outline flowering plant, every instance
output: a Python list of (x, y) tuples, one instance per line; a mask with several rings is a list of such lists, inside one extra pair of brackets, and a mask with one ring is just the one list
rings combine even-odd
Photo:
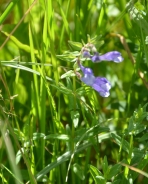
[(83, 74), (84, 75), (81, 75), (76, 72), (76, 74), (82, 82), (91, 87), (98, 92), (103, 97), (108, 97), (110, 94), (109, 90), (111, 89), (111, 85), (109, 81), (106, 78), (102, 77), (95, 77), (93, 72), (92, 69), (84, 67), (82, 64), (82, 62), (86, 60), (90, 60), (94, 63), (97, 63), (103, 61), (112, 61), (116, 63), (119, 63), (123, 61), (123, 57), (122, 57), (120, 52), (116, 51), (114, 51), (108, 52), (102, 55), (99, 54), (94, 44), (90, 42), (86, 44), (85, 43), (83, 47), (81, 47), (81, 51), (79, 53), (75, 53), (75, 59), (74, 57), (73, 61), (77, 62), (78, 65)]
[[(81, 63), (79, 59), (79, 57), (77, 61), (77, 62), (83, 74), (83, 76), (79, 79), (87, 85), (90, 86), (98, 92), (103, 97), (107, 97), (110, 95), (109, 90), (111, 89), (111, 85), (109, 81), (106, 78), (102, 77), (95, 77), (93, 72), (92, 69), (88, 68), (85, 68)], [(119, 63), (123, 61), (123, 57), (121, 56), (120, 52), (116, 51), (107, 52), (107, 53), (103, 55), (99, 55), (96, 48), (93, 44), (89, 43), (88, 42), (81, 50), (81, 57), (83, 58), (87, 58), (91, 60), (91, 61), (95, 63), (100, 62), (104, 60), (113, 61), (117, 63)]]

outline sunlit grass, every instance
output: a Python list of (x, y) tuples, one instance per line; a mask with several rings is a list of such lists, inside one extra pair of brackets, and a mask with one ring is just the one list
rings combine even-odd
[[(148, 172), (147, 174), (148, 163), (147, 142), (148, 138), (147, 127), (147, 104), (148, 98), (147, 94), (148, 84), (147, 68), (148, 58), (147, 48), (148, 38), (147, 32), (148, 24), (147, 18), (148, 9), (148, 5), (146, 1), (129, 1), (123, 0), (111, 2), (107, 0), (101, 1), (71, 0), (61, 1), (63, 0), (51, 1), (46, 0), (24, 1), (11, 0), (10, 4), (6, 1), (2, 3), (0, 10), (1, 14), (0, 19), (0, 85), (0, 127), (1, 131), (0, 144), (0, 158), (1, 164), (0, 179), (0, 183), (40, 183), (63, 184), (64, 182), (75, 184), (95, 183), (104, 184), (108, 182), (115, 183), (148, 183)], [(79, 78), (79, 73), (78, 66), (75, 62), (80, 56), (82, 47), (88, 42), (93, 42), (100, 54), (115, 50), (121, 53), (125, 60), (121, 63), (105, 62), (97, 63), (93, 63), (88, 60), (84, 62), (85, 66), (89, 67), (94, 71), (94, 75), (107, 78), (111, 83), (110, 97), (105, 98), (101, 97), (95, 90), (83, 84)]]

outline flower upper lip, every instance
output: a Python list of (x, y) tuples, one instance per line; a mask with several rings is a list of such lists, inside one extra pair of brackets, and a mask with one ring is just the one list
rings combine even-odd
[(83, 52), (83, 57), (86, 58), (90, 58), (93, 62), (98, 63), (96, 62), (100, 62), (104, 60), (111, 61), (115, 61), (113, 62), (119, 63), (123, 61), (123, 57), (122, 57), (120, 52), (116, 51), (111, 51), (106, 53), (102, 55), (98, 55), (100, 54), (97, 52), (95, 52), (92, 56), (89, 51), (85, 50)]

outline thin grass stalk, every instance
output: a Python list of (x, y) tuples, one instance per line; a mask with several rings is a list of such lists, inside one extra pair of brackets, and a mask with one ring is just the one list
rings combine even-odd
[(9, 15), (13, 9), (16, 4), (17, 4), (18, 0), (11, 0), (9, 4), (8, 5), (5, 10), (0, 17), (0, 25), (3, 24), (3, 23)]
[[(145, 56), (147, 65), (148, 67), (148, 54), (147, 49), (148, 51), (147, 46), (145, 42), (145, 36), (147, 38), (143, 32), (141, 26), (140, 28), (141, 39), (142, 41), (142, 46), (140, 46), (144, 48), (143, 49)], [(143, 60), (139, 60), (139, 62), (141, 61)]]
[(6, 117), (5, 118), (4, 116), (5, 120), (1, 120), (0, 123), (0, 127), (2, 128), (0, 128), (2, 135), (3, 139), (5, 143), (7, 153), (9, 162), (12, 169), (13, 174), (12, 174), (15, 180), (15, 183), (18, 184), (23, 183), (22, 177), (20, 173), (20, 171), (15, 162), (14, 163), (15, 159), (15, 155), (13, 147), (13, 145), (9, 136), (8, 130), (7, 128), (7, 124), (9, 123)]
[[(59, 46), (60, 50), (62, 50), (62, 46), (64, 39), (64, 35), (66, 28), (65, 29), (65, 24), (63, 24), (60, 38), (60, 48)], [(67, 21), (70, 9), (70, 6), (71, 0), (68, 0), (66, 10), (65, 16), (68, 24), (68, 19)], [(69, 35), (69, 39), (72, 39), (72, 35), (70, 29), (70, 27), (67, 33)], [(59, 2), (59, 4), (60, 4), (60, 3)]]
[(59, 80), (58, 67), (56, 57), (55, 49), (54, 44), (55, 39), (54, 26), (53, 21), (54, 23), (54, 16), (52, 6), (52, 1), (50, 0), (51, 1), (47, 1), (47, 5), (48, 15), (47, 20), (48, 18), (48, 26), (49, 40), (50, 46), (51, 56), (51, 60), (53, 67), (54, 78), (55, 78), (56, 83), (57, 85)]
[(34, 0), (34, 1), (29, 8), (25, 13), (18, 23), (17, 25), (16, 23), (16, 26), (14, 28), (8, 36), (1, 46), (0, 45), (0, 50), (3, 48), (10, 38), (12, 34), (13, 36), (13, 34), (22, 22), (27, 15), (33, 7), (37, 1), (38, 0)]
[(80, 26), (79, 21), (80, 15), (81, 1), (77, 0), (75, 0), (74, 13), (74, 20), (75, 26), (74, 39), (75, 41), (79, 41), (80, 39)]
[[(38, 83), (38, 79), (36, 74), (33, 74), (33, 80), (34, 84), (33, 82), (34, 88), (34, 93), (36, 100), (36, 106), (35, 104), (36, 108), (36, 112), (35, 116), (39, 118), (40, 117), (41, 117), (40, 113), (41, 114), (40, 110), (39, 106), (40, 107), (39, 97), (39, 93), (38, 88), (39, 90)], [(36, 63), (36, 60), (34, 50), (33, 35), (32, 25), (30, 22), (29, 27), (29, 39), (31, 52), (30, 53), (31, 57), (31, 61), (32, 63)], [(32, 65), (32, 69), (36, 71), (37, 70), (37, 66), (36, 65)]]
[[(58, 85), (59, 77), (58, 71), (58, 67), (56, 57), (55, 49), (54, 45), (55, 37), (54, 23), (54, 19), (53, 8), (52, 1), (50, 0), (51, 1), (46, 1), (47, 5), (48, 15), (47, 20), (48, 18), (48, 27), (49, 39), (51, 55), (51, 61), (53, 66), (53, 70), (55, 81), (56, 81), (56, 85)], [(49, 88), (48, 87), (48, 92), (49, 98), (51, 101), (51, 106), (53, 114), (54, 112), (52, 119), (53, 119), (52, 123), (53, 123), (54, 132), (58, 132), (62, 131), (60, 129), (61, 124), (59, 119), (58, 118), (58, 112), (56, 112), (56, 107), (51, 93), (50, 92)], [(53, 162), (56, 158), (59, 145), (57, 140), (55, 140), (53, 146), (53, 153), (52, 160)], [(54, 182), (56, 177), (56, 172), (58, 172), (55, 167), (50, 173), (50, 175), (49, 179), (52, 184)], [(60, 97), (58, 92), (58, 100), (60, 100)], [(55, 125), (56, 123), (56, 127)]]
[(98, 21), (97, 32), (99, 34), (101, 30), (102, 29), (100, 29), (104, 18), (105, 10), (105, 6), (106, 0), (101, 0), (101, 8)]
[(29, 131), (29, 135), (28, 139), (29, 139), (31, 145), (30, 147), (31, 163), (31, 170), (34, 175), (36, 172), (36, 167), (34, 155), (33, 148), (33, 143), (32, 139), (35, 128), (36, 116), (36, 105), (35, 107), (36, 102), (35, 102), (36, 100), (34, 94), (34, 89), (33, 82), (31, 82), (31, 100), (32, 98), (31, 105), (31, 112), (30, 114), (32, 117), (29, 123), (30, 124), (29, 127), (30, 127)]
[[(50, 104), (49, 102), (52, 119), (51, 124), (51, 130), (53, 127), (53, 133), (57, 133), (58, 130), (58, 133), (62, 133), (63, 131), (63, 126), (59, 120), (58, 119), (58, 114), (56, 110), (56, 106), (50, 90), (48, 83), (47, 83), (45, 78), (43, 74), (41, 69), (39, 69), (41, 75), (44, 81), (44, 83), (46, 87), (48, 97)], [(55, 161), (58, 154), (59, 143), (58, 142), (60, 141), (56, 140), (53, 142), (53, 146), (52, 157), (51, 162), (54, 162)], [(57, 171), (54, 167), (50, 172), (49, 180), (52, 184), (55, 180), (56, 176), (56, 172), (58, 172), (58, 168), (57, 167)]]
[[(45, 129), (46, 131), (46, 104), (45, 106), (46, 102), (46, 91), (45, 82), (43, 81), (45, 81), (41, 76), (40, 81), (40, 103), (41, 113), (41, 117), (40, 122), (41, 132), (45, 134), (46, 133)], [(48, 21), (47, 17), (48, 17), (47, 1), (44, 1), (44, 7), (45, 11), (44, 16), (43, 31), (42, 40), (42, 54), (41, 58), (42, 56), (41, 63), (45, 64), (44, 63), (46, 62), (46, 57), (48, 45), (47, 35)], [(41, 145), (41, 153), (40, 151), (41, 155), (41, 163), (43, 169), (45, 166), (45, 140), (42, 140)], [(43, 74), (44, 76), (44, 66), (43, 64), (41, 68)]]
[(85, 158), (84, 172), (85, 178), (83, 182), (82, 180), (82, 184), (83, 184), (87, 183), (88, 179), (87, 174), (88, 170), (88, 166), (90, 162), (91, 146), (89, 149), (88, 147)]
[[(21, 153), (25, 163), (27, 167), (28, 172), (30, 179), (30, 180), (32, 184), (36, 184), (36, 181), (33, 175), (32, 174), (30, 167), (30, 163), (28, 158), (26, 154), (22, 152), (22, 149), (17, 139), (15, 133), (14, 135), (14, 131), (9, 122), (7, 122), (8, 130), (9, 128), (10, 133), (12, 136), (14, 140), (14, 142), (17, 146)], [(13, 109), (13, 105), (12, 101), (11, 96), (8, 85), (7, 86), (5, 75), (3, 71), (3, 69), (4, 68), (0, 68), (1, 69), (1, 73), (0, 78), (2, 81), (4, 85), (10, 100), (10, 111), (11, 113)], [(15, 158), (14, 160), (13, 158), (13, 164), (14, 162)], [(1, 64), (0, 66), (1, 67)], [(6, 117), (5, 118), (6, 120)]]
[[(37, 121), (38, 118), (39, 122), (42, 122), (41, 117), (41, 115), (42, 111), (41, 113), (40, 101), (39, 88), (38, 83), (38, 79), (36, 74), (33, 74), (33, 88), (31, 88), (32, 92), (30, 93), (34, 94), (34, 97), (32, 102), (33, 102), (34, 111), (33, 111), (34, 113), (33, 115)], [(30, 22), (29, 27), (29, 33), (30, 49), (31, 59), (32, 63), (35, 63), (36, 61), (34, 50), (34, 43), (33, 39), (34, 33), (34, 29), (32, 23), (33, 22)], [(36, 167), (35, 169), (34, 156), (33, 149), (31, 149), (32, 153), (31, 162), (32, 173), (33, 171), (35, 174)], [(36, 65), (32, 65), (33, 70), (37, 70), (37, 66)], [(38, 156), (39, 158), (40, 154), (38, 151)], [(34, 125), (36, 124), (32, 125), (32, 127), (36, 126)], [(29, 20), (32, 21), (32, 19)], [(36, 121), (33, 122), (36, 123)], [(31, 136), (33, 136), (32, 134)], [(42, 157), (41, 158), (42, 160)]]
[(119, 7), (122, 12), (121, 14), (125, 11), (126, 11), (126, 15), (125, 13), (123, 17), (120, 18), (123, 18), (125, 29), (128, 33), (129, 35), (129, 37), (131, 37), (133, 33), (130, 31), (131, 27), (130, 22), (129, 24), (130, 20), (129, 15), (127, 13), (126, 8), (126, 4), (129, 2), (125, 0), (120, 0), (118, 1)]
[(13, 138), (15, 142), (21, 153), (25, 163), (27, 167), (27, 169), (29, 176), (30, 180), (28, 180), (32, 183), (30, 184), (37, 184), (36, 181), (36, 179), (34, 177), (30, 168), (31, 168), (31, 164), (28, 158), (28, 156), (25, 152), (23, 153), (19, 143), (17, 139), (11, 126), (8, 124), (8, 127)]
[[(53, 14), (53, 10), (52, 1), (50, 0), (51, 1), (46, 1), (47, 5), (47, 9), (48, 15), (47, 13), (48, 18), (47, 16), (48, 22), (48, 29), (49, 39), (51, 54), (51, 60), (53, 67), (54, 79), (55, 77), (56, 84), (58, 84), (58, 79), (59, 79), (58, 75), (57, 64), (55, 57), (54, 43), (55, 37), (54, 33), (53, 16), (54, 16)], [(48, 91), (47, 91), (50, 103), (51, 111), (53, 112), (52, 117), (53, 122), (52, 120), (53, 131), (56, 132), (56, 129), (55, 122), (57, 118), (57, 116), (56, 107), (50, 91), (49, 86), (48, 88), (46, 83), (46, 87)], [(54, 169), (52, 170), (51, 170), (49, 178), (50, 183), (54, 183), (56, 176), (56, 170)], [(55, 160), (56, 158), (56, 149), (57, 151), (56, 146), (57, 148), (56, 139), (53, 144), (53, 155), (51, 161), (51, 162)]]
[[(130, 145), (129, 152), (127, 160), (129, 165), (130, 165), (132, 159), (133, 145), (133, 132), (130, 137)], [(125, 167), (125, 171), (124, 172), (125, 178), (129, 179), (128, 178), (129, 172), (129, 168), (127, 167)]]

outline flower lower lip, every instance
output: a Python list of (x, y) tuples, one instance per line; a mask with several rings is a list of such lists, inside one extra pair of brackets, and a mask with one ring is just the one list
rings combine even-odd
[(87, 85), (92, 87), (95, 90), (103, 97), (108, 97), (110, 95), (109, 90), (111, 89), (111, 85), (109, 81), (106, 78), (102, 77), (95, 77), (92, 70), (90, 68), (86, 68), (80, 64), (79, 65), (80, 68), (83, 73), (83, 77), (80, 78), (82, 82), (83, 82)]

